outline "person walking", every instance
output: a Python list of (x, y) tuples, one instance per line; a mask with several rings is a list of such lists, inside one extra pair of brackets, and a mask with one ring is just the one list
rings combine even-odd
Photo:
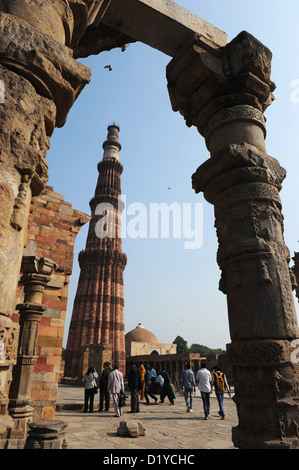
[(152, 365), (150, 369), (151, 383), (151, 392), (154, 393), (155, 393), (156, 380), (157, 376), (156, 370), (155, 370), (153, 366)]
[(109, 393), (111, 393), (114, 405), (115, 415), (113, 416), (117, 417), (121, 416), (122, 412), (122, 409), (119, 402), (120, 394), (124, 394), (124, 386), (123, 375), (118, 369), (118, 364), (113, 365), (113, 369), (110, 373), (108, 377), (108, 384), (107, 388)]
[(194, 373), (191, 369), (191, 366), (189, 360), (186, 364), (186, 368), (183, 370), (180, 385), (184, 390), (184, 396), (187, 408), (187, 412), (192, 412), (193, 410), (193, 392), (195, 395), (196, 391), (196, 385)]
[(99, 411), (101, 412), (103, 411), (104, 401), (105, 403), (105, 411), (109, 411), (110, 405), (110, 394), (108, 391), (108, 379), (109, 375), (112, 370), (111, 366), (109, 362), (105, 362), (103, 365), (104, 368), (101, 375), (99, 382), (100, 395), (99, 404)]
[(230, 397), (231, 397), (230, 387), (229, 387), (225, 374), (220, 370), (218, 366), (214, 366), (212, 376), (211, 388), (212, 387), (214, 386), (217, 399), (219, 405), (219, 409), (218, 413), (222, 420), (223, 419), (225, 418), (225, 414), (223, 404), (223, 400), (225, 391), (227, 391)]
[(94, 396), (96, 392), (97, 394), (97, 381), (98, 375), (94, 367), (89, 367), (86, 373), (83, 377), (82, 381), (83, 381), (85, 391), (84, 396), (84, 412), (85, 414), (88, 410), (88, 404), (89, 406), (89, 412), (91, 413), (93, 412)]
[(203, 361), (201, 364), (201, 369), (199, 369), (196, 375), (196, 381), (202, 398), (205, 417), (204, 419), (207, 420), (209, 416), (210, 408), (210, 403), (211, 383), (212, 379), (210, 371), (206, 369), (206, 365)]
[(155, 392), (160, 395), (164, 384), (164, 378), (162, 376), (160, 371), (157, 371), (157, 375), (156, 382)]
[(140, 411), (139, 406), (139, 395), (138, 393), (141, 388), (141, 381), (140, 377), (139, 370), (136, 365), (134, 363), (130, 371), (128, 379), (128, 385), (130, 389), (131, 393), (131, 411), (128, 412), (131, 413), (136, 413)]
[(139, 371), (141, 383), (140, 396), (140, 401), (143, 401), (145, 398), (145, 376), (146, 370), (143, 364), (144, 363), (140, 363), (139, 367)]
[(164, 379), (164, 382), (163, 387), (160, 396), (160, 402), (163, 403), (166, 396), (167, 396), (170, 402), (170, 405), (174, 405), (174, 400), (176, 397), (174, 393), (173, 386), (172, 386), (170, 377), (168, 373), (165, 369), (162, 369), (162, 375)]
[(150, 366), (147, 364), (145, 364), (145, 370), (146, 368), (145, 377), (145, 395), (146, 405), (148, 405), (150, 404), (149, 397), (151, 397), (155, 402), (156, 405), (158, 401), (158, 399), (152, 392), (152, 384)]

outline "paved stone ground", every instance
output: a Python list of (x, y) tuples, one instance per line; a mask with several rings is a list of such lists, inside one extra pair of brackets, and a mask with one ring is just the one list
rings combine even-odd
[[(202, 401), (198, 391), (194, 398), (193, 413), (187, 413), (184, 398), (181, 394), (177, 395), (174, 406), (169, 405), (166, 398), (165, 403), (155, 405), (151, 399), (151, 405), (140, 404), (140, 413), (130, 414), (130, 398), (128, 398), (127, 403), (120, 418), (114, 417), (114, 411), (112, 405), (109, 412), (97, 412), (99, 395), (95, 396), (95, 411), (91, 413), (83, 413), (82, 408), (84, 397), (84, 388), (65, 385), (59, 385), (57, 404), (56, 419), (64, 421), (68, 425), (65, 436), (68, 444), (68, 449), (122, 449), (130, 450), (159, 449), (163, 450), (168, 449), (182, 450), (187, 449), (235, 449), (231, 440), (231, 430), (238, 422), (235, 403), (226, 395), (224, 399), (225, 419), (221, 420), (218, 414), (218, 405), (215, 395), (211, 394), (211, 412), (208, 420), (204, 420)], [(145, 429), (145, 435), (135, 438), (121, 437), (116, 434), (120, 421), (129, 419), (140, 421)]]

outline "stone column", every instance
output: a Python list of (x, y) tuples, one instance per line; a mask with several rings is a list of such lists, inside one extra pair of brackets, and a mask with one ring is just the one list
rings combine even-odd
[(31, 394), (32, 379), (34, 366), (37, 360), (36, 351), (36, 343), (38, 332), (38, 326), (42, 315), (47, 306), (42, 304), (43, 293), (52, 273), (56, 266), (54, 262), (46, 258), (37, 259), (33, 256), (23, 256), (21, 283), (24, 285), (24, 303), (20, 304), (16, 307), (20, 312), (20, 331), (17, 363), (13, 369), (13, 379), (10, 391), (10, 395), (9, 412), (14, 420), (14, 426), (10, 433), (10, 438), (26, 438), (28, 422), (32, 421), (33, 412)]
[(11, 2), (0, 0), (0, 88), (4, 90), (0, 105), (0, 195), (1, 199), (0, 210), (0, 366), (0, 439), (12, 425), (8, 415), (8, 391), (11, 378), (10, 366), (15, 363), (17, 346), (18, 326), (10, 320), (14, 310), (16, 290), (20, 272), (23, 249), (26, 239), (27, 220), (31, 196), (40, 194), (48, 178), (48, 165), (45, 159), (51, 136), (55, 126), (62, 126), (74, 101), (90, 78), (90, 70), (74, 60), (70, 47), (73, 33), (82, 34), (87, 23), (87, 14), (84, 22), (81, 15), (79, 23), (74, 10), (80, 5), (86, 10), (86, 5), (82, 2), (55, 0), (48, 2), (37, 0), (15, 0)]
[(292, 293), (292, 286), (289, 264), (290, 256), (283, 237), (283, 220), (279, 192), (286, 173), (276, 160), (266, 153), (265, 141), (266, 133), (264, 112), (273, 99), (274, 84), (270, 80), (271, 52), (250, 34), (242, 32), (224, 48), (217, 48), (198, 37), (190, 44), (186, 45), (170, 63), (167, 70), (168, 84), (173, 109), (180, 112), (185, 118), (188, 126), (195, 125), (204, 138), (212, 157), (197, 169), (192, 178), (192, 184), (196, 193), (202, 191), (206, 199), (215, 206), (215, 223), (219, 244), (217, 259), (221, 271), (220, 290), (226, 294), (231, 338), (232, 342), (228, 347), (228, 362), (233, 367), (236, 401), (239, 423), (233, 430), (233, 443), (240, 448), (299, 448), (299, 388), (298, 361), (294, 361), (294, 339), (298, 338), (298, 328)]
[(28, 424), (30, 429), (28, 433), (28, 437), (25, 445), (25, 449), (37, 449), (52, 450), (63, 449), (67, 448), (67, 442), (65, 438), (65, 430), (68, 425), (62, 421), (56, 420), (50, 421), (39, 421)]

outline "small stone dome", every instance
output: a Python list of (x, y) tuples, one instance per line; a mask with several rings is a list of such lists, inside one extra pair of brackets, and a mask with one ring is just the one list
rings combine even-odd
[(148, 330), (144, 328), (142, 324), (140, 323), (139, 323), (136, 328), (132, 330), (125, 335), (125, 342), (128, 343), (132, 342), (153, 343), (159, 343), (159, 342), (156, 336)]

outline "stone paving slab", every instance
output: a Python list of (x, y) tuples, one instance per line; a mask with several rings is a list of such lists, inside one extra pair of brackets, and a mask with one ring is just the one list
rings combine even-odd
[[(109, 412), (98, 412), (99, 394), (95, 398), (95, 409), (93, 413), (83, 413), (84, 388), (59, 384), (56, 414), (55, 418), (63, 421), (68, 425), (65, 436), (68, 444), (68, 449), (121, 449), (132, 450), (159, 449), (163, 450), (170, 449), (182, 450), (187, 449), (235, 449), (231, 440), (231, 430), (238, 422), (235, 403), (226, 395), (224, 399), (225, 419), (221, 420), (218, 414), (218, 404), (215, 395), (211, 394), (211, 413), (208, 420), (204, 420), (202, 401), (198, 392), (194, 398), (193, 413), (187, 413), (184, 397), (178, 393), (174, 406), (169, 405), (167, 398), (163, 404), (151, 405), (140, 404), (140, 412), (135, 414), (129, 414), (130, 408), (130, 396), (120, 418), (114, 417), (114, 410), (112, 405)], [(122, 437), (116, 434), (120, 421), (129, 419), (137, 420), (141, 422), (145, 429), (145, 435), (137, 438)]]

